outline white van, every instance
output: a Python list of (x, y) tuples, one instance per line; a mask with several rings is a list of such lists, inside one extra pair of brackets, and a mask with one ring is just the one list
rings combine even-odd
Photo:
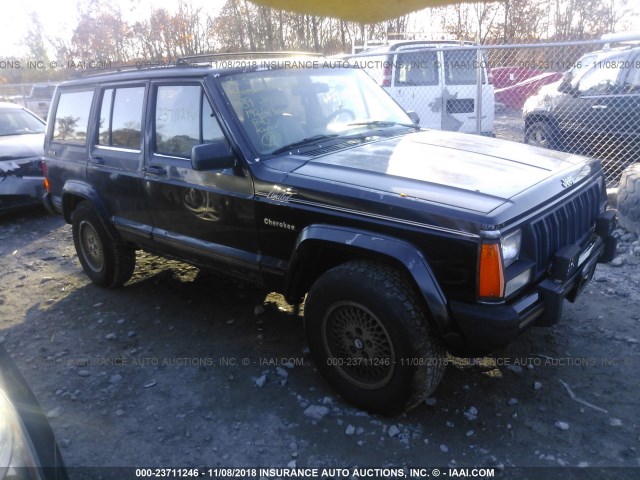
[[(412, 110), (419, 114), (421, 127), (493, 136), (495, 98), (488, 63), (483, 55), (478, 58), (477, 45), (469, 42), (431, 41), (398, 41), (364, 50), (361, 54), (348, 56), (351, 62), (364, 69), (407, 111)], [(481, 121), (477, 120), (479, 110)]]

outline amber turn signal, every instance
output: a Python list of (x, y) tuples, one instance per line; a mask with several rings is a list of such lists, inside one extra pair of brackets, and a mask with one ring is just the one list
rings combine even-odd
[(504, 297), (504, 277), (500, 247), (497, 243), (495, 244), (482, 244), (480, 254), (479, 275), (478, 292), (480, 298), (498, 299)]

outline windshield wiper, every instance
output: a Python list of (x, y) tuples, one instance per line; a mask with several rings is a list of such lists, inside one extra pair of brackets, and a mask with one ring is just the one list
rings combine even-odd
[(340, 136), (337, 134), (319, 134), (289, 144), (278, 148), (270, 154), (275, 155), (300, 147), (313, 144), (323, 140), (334, 138)]
[(374, 120), (370, 121), (350, 123), (346, 126), (363, 126), (382, 127), (401, 126), (403, 127), (419, 129), (421, 127), (417, 124), (400, 123), (392, 121), (380, 120)]

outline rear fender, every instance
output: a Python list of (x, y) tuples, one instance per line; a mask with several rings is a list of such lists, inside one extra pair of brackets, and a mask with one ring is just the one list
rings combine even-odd
[(112, 240), (120, 242), (119, 235), (109, 220), (110, 216), (108, 209), (94, 187), (84, 182), (76, 180), (68, 180), (65, 184), (62, 190), (62, 211), (64, 218), (67, 223), (72, 223), (73, 219), (73, 212), (78, 203), (84, 200), (89, 201), (98, 213), (102, 221), (104, 226)]

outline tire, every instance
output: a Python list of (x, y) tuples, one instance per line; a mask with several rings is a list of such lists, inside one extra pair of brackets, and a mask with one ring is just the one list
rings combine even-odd
[(314, 283), (307, 297), (304, 309), (306, 334), (312, 357), (319, 371), (343, 398), (358, 407), (374, 413), (393, 414), (405, 411), (415, 406), (435, 390), (441, 379), (446, 365), (445, 351), (430, 326), (427, 313), (421, 304), (413, 286), (403, 273), (387, 265), (370, 262), (356, 261), (338, 266), (326, 272)]
[(543, 148), (553, 149), (557, 147), (557, 136), (552, 127), (546, 121), (537, 121), (527, 128), (525, 133), (524, 142), (527, 144)]
[(72, 223), (72, 230), (74, 243), (77, 254), (83, 269), (93, 283), (103, 287), (112, 288), (119, 287), (131, 278), (135, 267), (135, 249), (112, 240), (105, 227), (102, 220), (89, 201), (81, 201), (73, 212)]
[(617, 217), (619, 225), (629, 232), (633, 232), (640, 235), (640, 163), (636, 163), (626, 168), (622, 173), (618, 190), (618, 194)]

